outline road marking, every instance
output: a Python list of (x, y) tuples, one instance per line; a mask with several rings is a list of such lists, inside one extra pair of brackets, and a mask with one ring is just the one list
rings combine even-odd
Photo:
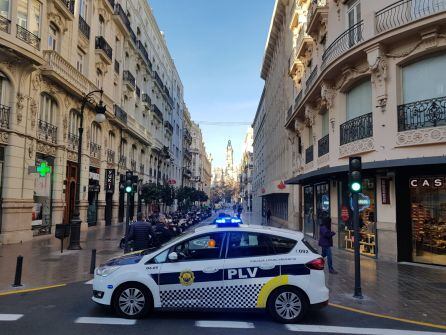
[(92, 279), (88, 281), (83, 284), (89, 285), (92, 285), (93, 283), (93, 279)]
[(446, 330), (446, 326), (444, 325), (433, 324), (431, 323), (412, 320), (401, 318), (391, 316), (387, 315), (374, 313), (361, 310), (358, 309), (345, 306), (332, 303), (329, 303), (329, 306), (345, 310), (362, 314), (376, 317), (388, 319), (417, 325)]
[(16, 321), (23, 317), (23, 314), (0, 314), (0, 321)]
[(66, 284), (56, 284), (58, 285), (53, 285), (40, 287), (27, 289), (15, 290), (3, 292), (0, 292), (0, 296), (5, 296), (15, 294), (25, 293), (39, 291), (44, 290), (61, 287), (66, 286)]
[(91, 324), (112, 325), (135, 325), (136, 321), (136, 320), (127, 319), (119, 318), (114, 318), (94, 317), (80, 317), (75, 320), (75, 323), (82, 324)]
[(253, 323), (248, 322), (228, 321), (196, 321), (195, 325), (198, 327), (207, 328), (225, 328), (246, 329), (255, 328)]
[(333, 326), (313, 325), (294, 325), (286, 325), (286, 328), (291, 331), (298, 332), (325, 333), (350, 334), (373, 335), (438, 335), (442, 335), (446, 334), (446, 333), (421, 331), (389, 329), (369, 328), (342, 327)]

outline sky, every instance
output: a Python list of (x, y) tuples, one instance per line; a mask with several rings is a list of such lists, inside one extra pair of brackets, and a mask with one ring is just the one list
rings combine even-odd
[[(167, 44), (184, 86), (184, 98), (194, 121), (223, 122), (245, 122), (252, 123), (265, 82), (260, 77), (260, 71), (272, 13), (275, 0), (148, 0), (160, 29), (164, 32)], [(234, 150), (234, 163), (240, 164), (243, 141), (249, 125), (225, 126), (200, 124), (207, 151), (213, 155), (213, 167), (224, 166), (227, 141), (231, 140)]]

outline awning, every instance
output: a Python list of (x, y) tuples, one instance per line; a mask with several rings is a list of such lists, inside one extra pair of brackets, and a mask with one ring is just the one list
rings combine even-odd
[[(363, 170), (389, 169), (393, 168), (413, 166), (446, 164), (446, 156), (428, 157), (412, 158), (389, 160), (370, 162), (362, 163)], [(343, 165), (339, 166), (322, 168), (305, 174), (300, 175), (285, 181), (285, 184), (301, 184), (324, 178), (336, 177), (337, 175), (347, 173), (349, 169), (349, 165)]]

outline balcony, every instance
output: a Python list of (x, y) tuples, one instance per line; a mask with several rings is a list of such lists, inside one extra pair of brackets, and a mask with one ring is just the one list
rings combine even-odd
[(302, 73), (303, 69), (304, 69), (304, 65), (300, 59), (298, 58), (297, 53), (298, 50), (297, 47), (295, 47), (289, 61), (289, 66), (290, 70), (289, 71), (289, 75), (292, 77), (296, 76), (298, 73)]
[(119, 160), (118, 164), (120, 168), (125, 169), (126, 169), (127, 165), (127, 157), (123, 155), (121, 155), (119, 159)]
[(144, 164), (140, 164), (140, 174), (143, 175), (145, 174), (145, 165)]
[(184, 136), (183, 136), (186, 142), (190, 144), (192, 143), (192, 137), (190, 133), (187, 128), (184, 128)]
[(170, 131), (171, 134), (173, 134), (173, 128), (172, 124), (168, 121), (166, 120), (164, 123), (164, 125), (166, 129), (166, 130)]
[(108, 2), (112, 9), (114, 9), (115, 5), (115, 0), (108, 0)]
[(130, 34), (131, 26), (130, 21), (121, 5), (117, 3), (114, 8), (114, 16), (116, 19), (116, 21), (119, 25), (122, 30), (128, 32), (126, 33)]
[(375, 14), (376, 22), (376, 31), (378, 34), (401, 26), (424, 17), (432, 15), (446, 10), (446, 4), (444, 1), (434, 0), (400, 0), (382, 9)]
[(371, 137), (373, 136), (373, 121), (372, 112), (355, 118), (348, 121), (340, 125), (340, 145), (344, 145), (355, 141)]
[(136, 86), (136, 82), (135, 78), (131, 72), (127, 70), (124, 70), (123, 73), (123, 80), (124, 82), (130, 90), (134, 91)]
[(296, 110), (302, 100), (303, 95), (303, 91), (301, 90), (296, 97), (294, 103), (294, 110)]
[(120, 64), (116, 59), (114, 62), (114, 69), (115, 73), (119, 75), (120, 69)]
[(81, 16), (79, 16), (79, 29), (82, 34), (88, 39), (90, 38), (90, 27), (83, 17)]
[(124, 124), (127, 124), (128, 119), (127, 114), (121, 107), (115, 104), (114, 107), (114, 112), (115, 116), (118, 120)]
[(112, 164), (116, 163), (115, 162), (115, 151), (110, 149), (107, 149), (106, 153), (107, 159), (107, 163)]
[(17, 28), (16, 37), (31, 46), (38, 50), (40, 50), (40, 38), (26, 29), (19, 25), (17, 25)]
[(146, 93), (143, 93), (142, 96), (142, 102), (147, 106), (145, 107), (150, 107), (151, 105), (151, 100), (150, 96)]
[(139, 100), (141, 97), (141, 93), (140, 89), (136, 84), (135, 89), (136, 95)]
[(305, 154), (305, 163), (307, 164), (313, 161), (314, 157), (314, 152), (313, 148), (314, 148), (312, 144), (311, 146), (306, 149)]
[(99, 159), (101, 155), (101, 146), (96, 143), (92, 142), (90, 142), (90, 157), (93, 158)]
[(307, 34), (307, 23), (303, 24), (299, 32), (296, 43), (297, 52), (296, 54), (298, 58), (303, 57), (304, 57), (308, 46), (312, 45), (313, 41), (313, 40), (311, 36)]
[(54, 2), (55, 7), (56, 6), (66, 19), (72, 20), (74, 17), (75, 1), (73, 0), (57, 0), (55, 1)]
[(88, 79), (64, 58), (55, 51), (51, 50), (47, 50), (43, 51), (44, 60), (46, 60), (46, 64), (42, 68), (42, 75), (49, 77), (60, 84), (65, 88), (73, 92), (76, 92), (78, 96), (82, 96), (90, 91), (91, 91), (91, 85)]
[(153, 106), (153, 110), (154, 116), (158, 118), (160, 122), (163, 122), (163, 115), (160, 109), (154, 104)]
[(7, 33), (10, 33), (10, 29), (11, 21), (8, 19), (0, 15), (0, 30)]
[(69, 132), (67, 138), (67, 145), (68, 149), (75, 151), (79, 150), (78, 149), (79, 141), (79, 136), (76, 134), (72, 134), (74, 133)]
[(317, 31), (320, 29), (322, 21), (328, 17), (328, 10), (329, 0), (313, 0), (308, 10), (307, 21), (307, 34), (312, 36), (317, 35)]
[(149, 62), (149, 56), (147, 51), (143, 44), (139, 39), (137, 42), (137, 46), (139, 50), (140, 51), (143, 58), (148, 64)]
[(132, 171), (136, 172), (136, 165), (137, 165), (136, 161), (132, 159), (130, 162), (131, 168)]
[(164, 89), (164, 85), (162, 81), (162, 80), (157, 72), (155, 70), (155, 81), (159, 88), (162, 93)]
[(362, 20), (356, 24), (352, 26), (340, 35), (324, 52), (322, 56), (322, 67), (324, 68), (328, 65), (334, 60), (338, 58), (347, 51), (364, 40), (363, 32), (364, 28), (364, 24)]
[(305, 93), (308, 93), (309, 91), (313, 85), (317, 77), (318, 73), (318, 66), (315, 66), (315, 67), (310, 74), (306, 81), (306, 84)]
[(328, 134), (318, 140), (318, 157), (321, 157), (329, 153), (329, 136)]
[(446, 97), (441, 97), (439, 98), (434, 98), (410, 103), (398, 106), (398, 132), (423, 128), (446, 126)]
[(112, 49), (103, 36), (97, 36), (95, 39), (95, 49), (99, 54), (102, 60), (108, 65), (110, 65), (112, 61), (112, 53), (113, 55)]
[(56, 144), (57, 142), (57, 127), (47, 122), (40, 119), (38, 121), (38, 133), (37, 135), (40, 140), (43, 140), (50, 143)]
[(0, 128), (7, 129), (9, 129), (9, 120), (11, 111), (11, 107), (4, 105), (0, 105)]

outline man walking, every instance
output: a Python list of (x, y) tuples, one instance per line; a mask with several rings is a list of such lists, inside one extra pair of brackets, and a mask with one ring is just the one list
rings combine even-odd
[(269, 207), (266, 214), (267, 221), (267, 225), (268, 223), (269, 225), (271, 218), (272, 213)]
[(130, 226), (128, 241), (133, 241), (133, 251), (148, 249), (155, 240), (155, 235), (150, 224), (143, 220), (143, 216), (141, 212), (137, 213), (137, 221)]

